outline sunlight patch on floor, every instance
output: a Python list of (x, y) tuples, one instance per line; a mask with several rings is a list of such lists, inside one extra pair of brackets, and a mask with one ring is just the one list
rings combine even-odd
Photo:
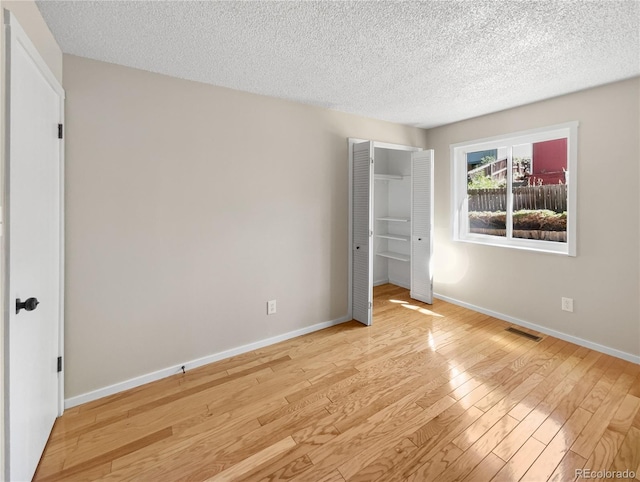
[(449, 364), (449, 371), (452, 379), (460, 375), (461, 373), (456, 366), (451, 366), (453, 365)]
[(409, 309), (416, 311), (423, 314), (441, 318), (444, 317), (430, 310), (414, 305), (404, 303), (406, 304), (402, 304), (403, 307)]
[(436, 348), (435, 340), (431, 331), (432, 330), (429, 330), (428, 337), (428, 341), (429, 347), (433, 350), (431, 351), (436, 351), (437, 347)]

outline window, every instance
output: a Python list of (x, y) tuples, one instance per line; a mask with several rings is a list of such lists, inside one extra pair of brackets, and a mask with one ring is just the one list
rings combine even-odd
[(576, 256), (576, 199), (577, 121), (564, 124), (523, 132), (451, 145), (452, 179), (453, 240), (539, 251)]

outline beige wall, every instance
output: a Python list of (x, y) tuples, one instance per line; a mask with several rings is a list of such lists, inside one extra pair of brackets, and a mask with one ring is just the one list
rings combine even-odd
[[(431, 147), (436, 150), (436, 208), (435, 289), (437, 293), (630, 354), (640, 355), (639, 307), (637, 297), (640, 287), (638, 178), (638, 78), (426, 131), (182, 80), (66, 55), (64, 83), (67, 94), (67, 251), (66, 398), (72, 397), (153, 371), (342, 316), (347, 313), (347, 136)], [(570, 121), (579, 120), (579, 183), (578, 256), (574, 258), (451, 242), (450, 212), (449, 143)], [(560, 311), (560, 296), (575, 298), (575, 314)], [(278, 315), (266, 317), (265, 301), (278, 299)], [(625, 226), (624, 235), (614, 240), (610, 226)], [(625, 209), (610, 209), (609, 198)]]
[[(0, 105), (0, 197), (2, 201), (2, 210), (6, 205), (4, 194), (5, 150), (5, 98), (6, 100), (5, 50), (4, 9), (10, 10), (14, 15), (33, 43), (53, 73), (60, 82), (62, 81), (62, 53), (58, 45), (43, 19), (34, 1), (29, 0), (0, 2), (0, 13), (3, 17), (0, 21), (0, 76), (1, 80)], [(5, 336), (4, 327), (6, 322), (3, 318), (2, 328), (0, 332), (0, 377), (3, 394), (4, 392), (4, 340)], [(7, 236), (3, 235), (0, 240), (0, 283), (4, 283), (5, 278), (4, 269), (5, 252), (4, 241)], [(0, 436), (0, 479), (4, 474), (4, 436)], [(4, 398), (0, 396), (0, 434), (4, 434)], [(0, 295), (0, 313), (4, 313), (4, 297)], [(6, 219), (6, 214), (1, 218)]]
[[(348, 244), (348, 195), (347, 136), (421, 146), (425, 145), (425, 131), (312, 107), (65, 55), (67, 204), (66, 363), (66, 397), (72, 397), (163, 368), (319, 323), (341, 318), (347, 314)], [(266, 300), (277, 299), (278, 314), (266, 316)]]
[[(435, 260), (434, 273), (436, 293), (491, 310), (636, 356), (640, 355), (640, 313), (638, 301), (640, 264), (639, 253), (639, 139), (640, 131), (639, 114), (640, 78), (617, 83), (429, 130), (428, 145), (435, 150)], [(449, 144), (574, 120), (579, 120), (577, 258), (494, 247), (452, 242)], [(560, 308), (562, 296), (574, 298), (574, 313), (563, 312)]]

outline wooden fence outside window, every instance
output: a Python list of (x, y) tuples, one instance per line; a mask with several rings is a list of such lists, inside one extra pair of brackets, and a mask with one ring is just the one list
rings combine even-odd
[[(557, 213), (561, 213), (567, 210), (567, 184), (551, 184), (552, 185), (514, 187), (513, 191), (513, 211), (526, 210), (549, 210)], [(491, 189), (472, 189), (468, 190), (468, 211), (506, 211), (507, 207), (506, 192), (506, 188), (493, 188)]]

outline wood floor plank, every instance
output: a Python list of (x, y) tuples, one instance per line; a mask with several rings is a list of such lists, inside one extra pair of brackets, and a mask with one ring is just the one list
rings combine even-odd
[[(427, 423), (439, 415), (456, 402), (453, 398), (446, 396), (421, 412), (409, 422), (398, 427), (386, 435), (387, 440), (400, 440), (410, 435), (416, 425)], [(358, 473), (361, 469), (379, 458), (383, 450), (381, 446), (375, 446), (366, 446), (358, 452), (357, 457), (352, 458), (338, 467), (342, 475), (347, 479)]]
[[(143, 448), (131, 453), (119, 456), (113, 459), (111, 474), (104, 480), (135, 480), (139, 478), (146, 478), (151, 479), (158, 474), (162, 474), (174, 465), (176, 459), (185, 464), (189, 459), (188, 455), (194, 448), (205, 444), (209, 445), (212, 438), (220, 446), (224, 446), (236, 438), (259, 428), (260, 424), (253, 418), (243, 418), (233, 419), (228, 423), (222, 423), (210, 416), (199, 423), (186, 423), (173, 426), (174, 432), (172, 436), (149, 447)], [(224, 469), (224, 464), (220, 464), (220, 470)], [(213, 463), (209, 465), (217, 465)]]
[(485, 434), (490, 428), (507, 414), (511, 408), (539, 383), (542, 379), (536, 374), (534, 374), (524, 380), (504, 396), (488, 410), (468, 429), (463, 433), (457, 437), (454, 441), (461, 449), (466, 450)]
[(335, 423), (338, 428), (342, 433), (362, 423), (372, 416), (402, 399), (415, 391), (416, 387), (415, 383), (421, 378), (418, 376), (409, 378), (406, 383), (394, 384), (390, 383), (389, 387), (373, 393), (365, 392), (357, 395), (353, 398), (337, 401), (328, 406), (327, 409), (331, 414), (339, 414)]
[(493, 480), (494, 476), (499, 472), (504, 465), (504, 461), (492, 453), (489, 453), (471, 472), (468, 476), (463, 479), (464, 482), (487, 482)]
[(501, 457), (504, 461), (508, 461), (525, 443), (532, 435), (535, 431), (543, 422), (548, 414), (548, 410), (540, 409), (530, 412), (527, 416), (516, 428), (501, 441), (494, 451), (497, 455)]
[(625, 435), (629, 430), (640, 408), (640, 398), (627, 393), (624, 398), (618, 409), (609, 423), (608, 429)]
[(640, 467), (640, 450), (637, 449), (640, 447), (640, 429), (633, 427), (631, 427), (622, 443), (618, 452), (609, 468), (610, 470), (615, 471), (636, 470), (634, 469)]
[(632, 422), (632, 426), (638, 429), (640, 429), (640, 409), (636, 414), (633, 421)]
[(318, 482), (345, 482), (345, 480), (337, 469), (333, 471), (332, 471), (321, 478), (315, 479), (314, 480)]
[[(555, 409), (536, 431), (533, 436), (543, 443), (548, 444), (557, 432), (573, 413), (580, 404), (595, 385), (602, 373), (606, 364), (606, 359), (600, 354), (596, 352), (591, 352), (567, 376), (574, 384), (570, 392), (566, 394)], [(599, 364), (595, 363), (600, 360)]]
[(458, 458), (445, 473), (441, 474), (438, 479), (444, 482), (464, 479), (486, 457), (490, 455), (492, 451), (502, 438), (512, 430), (519, 422), (508, 415), (505, 415), (495, 424), (481, 437), (468, 448), (461, 457)]
[(410, 299), (406, 289), (384, 284), (374, 289), (374, 325), (367, 327), (353, 321), (248, 352), (67, 410), (56, 422), (34, 480), (140, 481), (153, 480), (267, 480), (392, 482), (397, 481), (574, 480), (576, 469), (640, 470), (640, 366), (545, 335), (537, 343), (507, 331), (510, 323), (436, 299), (432, 306)]
[(387, 472), (391, 471), (399, 464), (401, 460), (405, 459), (418, 449), (408, 438), (403, 438), (399, 443), (383, 452), (379, 457), (371, 463), (363, 467), (357, 472), (350, 477), (345, 479), (349, 482), (367, 482), (379, 479), (384, 476)]
[(621, 360), (614, 360), (592, 391), (588, 395), (580, 406), (585, 409), (595, 413), (603, 402), (615, 382), (623, 372), (624, 368), (624, 362)]
[(294, 440), (289, 436), (265, 448), (259, 452), (247, 458), (207, 480), (210, 482), (223, 482), (236, 480), (240, 478), (254, 467), (274, 458), (296, 445)]
[(625, 394), (632, 383), (634, 378), (622, 373), (614, 384), (609, 392), (600, 405), (587, 426), (570, 449), (588, 459), (594, 449), (600, 440), (610, 422), (625, 398)]
[[(576, 364), (573, 355), (568, 358), (524, 399), (530, 398), (527, 404), (539, 400), (542, 395), (546, 394), (543, 400), (532, 411), (527, 407), (528, 413), (524, 419), (499, 445), (494, 452), (504, 460), (508, 461), (525, 442), (544, 422), (549, 415), (573, 390), (577, 384), (576, 380), (562, 381), (567, 374), (567, 369)], [(508, 412), (512, 417), (515, 409)]]
[(636, 377), (635, 381), (633, 382), (628, 394), (640, 398), (640, 372)]
[[(211, 457), (215, 459), (224, 461), (223, 471), (269, 448), (272, 442), (305, 426), (311, 421), (326, 413), (320, 404), (321, 400), (315, 405), (311, 405), (269, 424), (243, 435), (237, 436), (223, 446), (216, 440), (207, 439), (211, 442), (210, 447), (205, 446), (193, 448), (191, 452), (192, 457), (195, 453), (204, 460)], [(200, 475), (188, 468), (182, 470), (182, 474), (187, 473), (195, 475)], [(291, 440), (296, 443), (292, 435), (288, 435)]]
[(598, 442), (586, 463), (584, 467), (595, 472), (607, 470), (613, 462), (624, 439), (624, 437), (621, 433), (610, 430), (606, 430)]
[(320, 382), (310, 385), (310, 386), (290, 394), (285, 397), (290, 403), (297, 401), (306, 397), (311, 394), (321, 391), (325, 388), (336, 384), (337, 383), (342, 382), (360, 373), (356, 368), (349, 368), (338, 372)]
[(584, 458), (572, 451), (568, 451), (556, 468), (549, 479), (549, 481), (558, 482), (576, 481), (576, 470), (584, 468), (586, 461)]
[(423, 464), (407, 478), (405, 479), (410, 482), (429, 480), (435, 480), (440, 478), (441, 474), (449, 469), (450, 466), (463, 455), (464, 451), (462, 450), (453, 443), (450, 443), (445, 446), (425, 463)]
[[(161, 458), (147, 459), (144, 467), (137, 466), (135, 470), (143, 480), (157, 480), (163, 478), (167, 480), (186, 479), (204, 480), (224, 471), (245, 459), (271, 446), (274, 440), (299, 428), (322, 413), (322, 407), (316, 407), (308, 406), (300, 411), (280, 419), (269, 426), (261, 426), (256, 419), (249, 419), (248, 422), (254, 422), (257, 426), (254, 430), (248, 431), (230, 430), (222, 436), (218, 433), (201, 433), (194, 437), (183, 439), (184, 443), (172, 452), (169, 446)], [(119, 463), (120, 473), (126, 473), (128, 465)], [(201, 463), (194, 464), (194, 460)]]
[(536, 482), (542, 480), (547, 480), (553, 473), (558, 465), (569, 450), (570, 445), (575, 440), (592, 418), (592, 413), (582, 408), (578, 408), (572, 416), (548, 445), (530, 468), (521, 479), (522, 482)]
[(122, 455), (134, 452), (142, 447), (147, 446), (171, 436), (172, 432), (171, 427), (167, 427), (128, 444), (124, 445), (105, 453), (98, 455), (79, 464), (68, 466), (66, 464), (62, 471), (40, 479), (45, 482), (64, 481), (72, 477), (77, 478), (81, 473), (90, 471), (98, 467), (110, 465), (112, 460)]
[[(580, 359), (575, 354), (578, 349), (575, 345), (567, 344), (549, 360), (545, 366), (541, 370), (540, 374), (545, 378), (543, 382), (530, 393), (510, 411), (510, 415), (519, 420), (524, 419), (528, 414), (544, 400), (548, 399), (551, 394), (564, 391), (566, 378), (574, 366), (578, 364)], [(560, 402), (557, 400), (556, 405)]]
[(224, 407), (214, 407), (201, 419), (195, 418), (174, 424), (174, 434), (170, 439), (156, 444), (153, 451), (141, 450), (133, 457), (126, 456), (113, 461), (114, 470), (129, 466), (134, 470), (142, 471), (151, 465), (156, 466), (161, 458), (169, 459), (189, 449), (192, 444), (198, 444), (206, 441), (208, 437), (214, 437), (219, 444), (227, 443), (230, 439), (234, 439), (260, 427), (257, 416), (263, 410), (271, 410), (287, 402), (276, 393), (263, 395), (262, 399), (251, 401), (228, 410)]
[(255, 467), (242, 477), (246, 480), (285, 481), (291, 479), (311, 467), (312, 463), (307, 453), (313, 446), (305, 444), (298, 444), (276, 458)]
[[(384, 449), (381, 441), (386, 440), (390, 443), (396, 443), (404, 437), (411, 433), (412, 428), (428, 421), (438, 415), (437, 410), (443, 410), (447, 400), (443, 401), (442, 407), (434, 406), (432, 410), (424, 410), (415, 404), (415, 399), (419, 397), (420, 393), (412, 393), (375, 414), (359, 425), (351, 428), (332, 440), (316, 449), (309, 454), (316, 469), (321, 469), (327, 471), (332, 467), (339, 466), (344, 471), (357, 469), (351, 465), (355, 463), (363, 465), (369, 460), (374, 459), (380, 451)], [(350, 463), (343, 466), (346, 461)], [(345, 473), (345, 477), (351, 476)]]
[[(493, 480), (496, 482), (510, 482), (520, 479), (543, 451), (546, 445), (533, 438), (529, 438), (508, 461), (495, 476)], [(493, 452), (495, 455), (495, 448)]]
[(108, 452), (128, 443), (144, 437), (149, 431), (160, 430), (165, 427), (169, 427), (186, 419), (194, 417), (199, 419), (207, 413), (207, 406), (187, 407), (182, 411), (180, 406), (176, 407), (174, 403), (160, 408), (169, 408), (171, 411), (160, 411), (152, 417), (146, 414), (136, 417), (132, 417), (112, 424), (99, 431), (94, 430), (80, 436), (76, 448), (66, 456), (65, 466), (77, 464), (89, 459), (98, 451)]
[(422, 435), (411, 439), (415, 443), (419, 440), (419, 445), (417, 450), (401, 461), (391, 470), (377, 480), (389, 482), (404, 480), (421, 467), (425, 465), (431, 458), (449, 444), (458, 435), (479, 418), (483, 412), (473, 406), (467, 410), (461, 409), (460, 405), (456, 404), (420, 429)]

